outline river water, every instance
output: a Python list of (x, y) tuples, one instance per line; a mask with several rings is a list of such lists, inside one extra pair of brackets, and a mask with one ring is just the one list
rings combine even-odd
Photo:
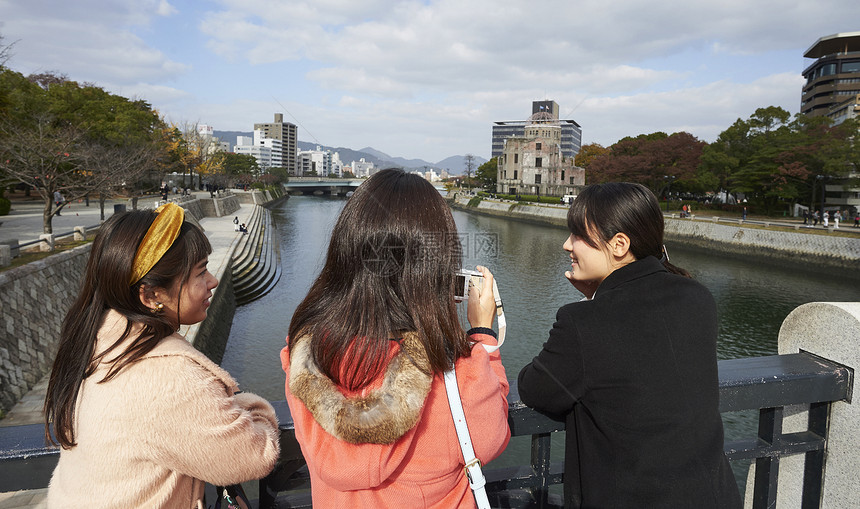
[[(566, 229), (455, 211), (454, 215), (464, 248), (464, 266), (471, 269), (478, 263), (488, 266), (496, 276), (505, 307), (508, 326), (506, 340), (501, 352), (508, 379), (515, 380), (520, 369), (534, 357), (547, 337), (558, 308), (581, 297), (562, 275), (569, 267), (569, 258), (561, 246), (567, 236)], [(284, 400), (284, 376), (279, 359), (292, 314), (322, 267), (331, 229), (346, 199), (330, 197), (293, 196), (271, 211), (281, 239), (282, 276), (279, 284), (263, 298), (237, 309), (222, 364), (240, 383), (241, 388), (272, 400)], [(720, 359), (741, 358), (776, 354), (779, 327), (790, 311), (803, 303), (817, 301), (860, 301), (858, 279), (828, 276), (753, 259), (739, 260), (686, 249), (680, 244), (667, 244), (672, 263), (684, 268), (709, 289), (716, 299), (720, 320), (718, 355)], [(755, 413), (724, 414), (727, 438), (755, 435)], [(493, 465), (521, 464), (528, 462), (529, 440), (523, 437), (513, 439), (507, 451)], [(560, 460), (563, 453), (560, 440), (553, 444), (553, 460)], [(745, 475), (745, 465), (732, 465), (741, 484)]]

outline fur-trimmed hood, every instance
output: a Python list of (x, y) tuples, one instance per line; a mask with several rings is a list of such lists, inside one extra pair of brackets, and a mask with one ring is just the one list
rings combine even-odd
[(312, 357), (309, 336), (298, 337), (291, 348), (289, 386), (291, 392), (303, 402), (314, 418), (325, 431), (337, 438), (353, 444), (371, 443), (378, 444), (388, 444), (393, 443), (415, 426), (419, 418), (432, 383), (432, 373), (423, 346), (414, 333), (406, 333), (400, 343), (400, 350), (390, 362), (386, 370), (382, 386), (363, 397), (348, 397), (341, 393), (332, 381), (322, 374)]

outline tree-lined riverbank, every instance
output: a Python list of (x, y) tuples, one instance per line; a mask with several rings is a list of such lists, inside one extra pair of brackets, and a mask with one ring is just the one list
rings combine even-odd
[[(724, 256), (765, 260), (818, 272), (860, 279), (860, 237), (831, 234), (814, 234), (799, 226), (796, 231), (764, 228), (760, 225), (744, 226), (741, 221), (736, 225), (721, 223), (710, 218), (684, 219), (666, 218), (666, 239), (696, 249), (719, 253)], [(493, 216), (563, 227), (566, 223), (567, 208), (515, 203), (484, 199), (477, 200), (470, 196), (456, 196), (448, 200), (452, 208)]]

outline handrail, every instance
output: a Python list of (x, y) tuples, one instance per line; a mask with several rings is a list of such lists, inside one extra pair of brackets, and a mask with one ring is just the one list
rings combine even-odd
[[(767, 507), (775, 500), (778, 469), (773, 467), (782, 456), (805, 453), (808, 473), (804, 478), (804, 496), (810, 507), (819, 507), (827, 440), (827, 421), (831, 403), (839, 401), (850, 402), (853, 372), (850, 368), (806, 352), (793, 354), (719, 361), (720, 412), (760, 410), (758, 436), (723, 444), (729, 460), (756, 459), (756, 472), (753, 490), (754, 508)], [(519, 399), (516, 383), (512, 383), (509, 395), (509, 420), (512, 436), (532, 436), (532, 455), (530, 465), (498, 469), (487, 469), (488, 491), (495, 504), (507, 507), (555, 507), (559, 504), (549, 496), (549, 487), (563, 482), (561, 463), (549, 464), (551, 433), (564, 430), (564, 423), (526, 407)], [(0, 492), (46, 487), (58, 456), (57, 448), (44, 446), (43, 425), (0, 427)], [(276, 498), (289, 498), (292, 507), (310, 507), (309, 480), (300, 448), (295, 440), (293, 422), (285, 401), (275, 401), (274, 405), (280, 422), (281, 438), (281, 454), (278, 465), (270, 475), (260, 481), (260, 507), (269, 507)], [(782, 433), (782, 408), (788, 405), (810, 405), (809, 429), (798, 433)]]
[[(37, 240), (27, 241), (22, 243), (16, 244), (18, 249), (45, 242), (45, 240), (41, 239), (35, 239)], [(74, 230), (69, 232), (54, 234), (54, 240), (67, 236), (74, 235), (78, 231)], [(99, 229), (101, 226), (101, 224), (96, 224), (98, 225), (84, 226), (85, 230), (88, 231)]]

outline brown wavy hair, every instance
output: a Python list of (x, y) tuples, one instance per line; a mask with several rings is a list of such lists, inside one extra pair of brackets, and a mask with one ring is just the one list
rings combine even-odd
[(336, 384), (349, 390), (360, 390), (381, 375), (387, 365), (390, 340), (407, 331), (416, 333), (426, 352), (432, 372), (437, 375), (449, 369), (457, 358), (470, 356), (469, 340), (459, 322), (454, 300), (454, 272), (461, 267), (462, 250), (450, 209), (441, 194), (426, 180), (398, 169), (387, 169), (377, 173), (361, 184), (345, 205), (333, 229), (325, 264), (320, 274), (295, 312), (289, 328), (290, 348), (300, 336), (310, 337), (313, 359), (322, 372)]
[[(142, 329), (127, 349), (116, 356), (100, 383), (110, 380), (125, 367), (135, 362), (152, 350), (162, 339), (174, 333), (180, 327), (162, 314), (154, 314), (140, 301), (140, 287), (161, 288), (180, 295), (193, 267), (211, 253), (211, 245), (200, 228), (185, 221), (174, 243), (150, 271), (133, 286), (128, 283), (137, 249), (157, 214), (149, 210), (138, 210), (114, 215), (103, 224), (94, 240), (80, 292), (63, 320), (58, 351), (51, 371), (44, 408), (46, 441), (55, 443), (50, 431), (52, 422), (56, 439), (63, 448), (69, 449), (75, 446), (74, 416), (78, 393), (83, 380), (92, 375), (100, 363), (132, 333), (133, 324), (142, 325)], [(95, 350), (98, 332), (105, 314), (111, 308), (129, 319), (125, 331), (106, 351), (96, 355)]]

